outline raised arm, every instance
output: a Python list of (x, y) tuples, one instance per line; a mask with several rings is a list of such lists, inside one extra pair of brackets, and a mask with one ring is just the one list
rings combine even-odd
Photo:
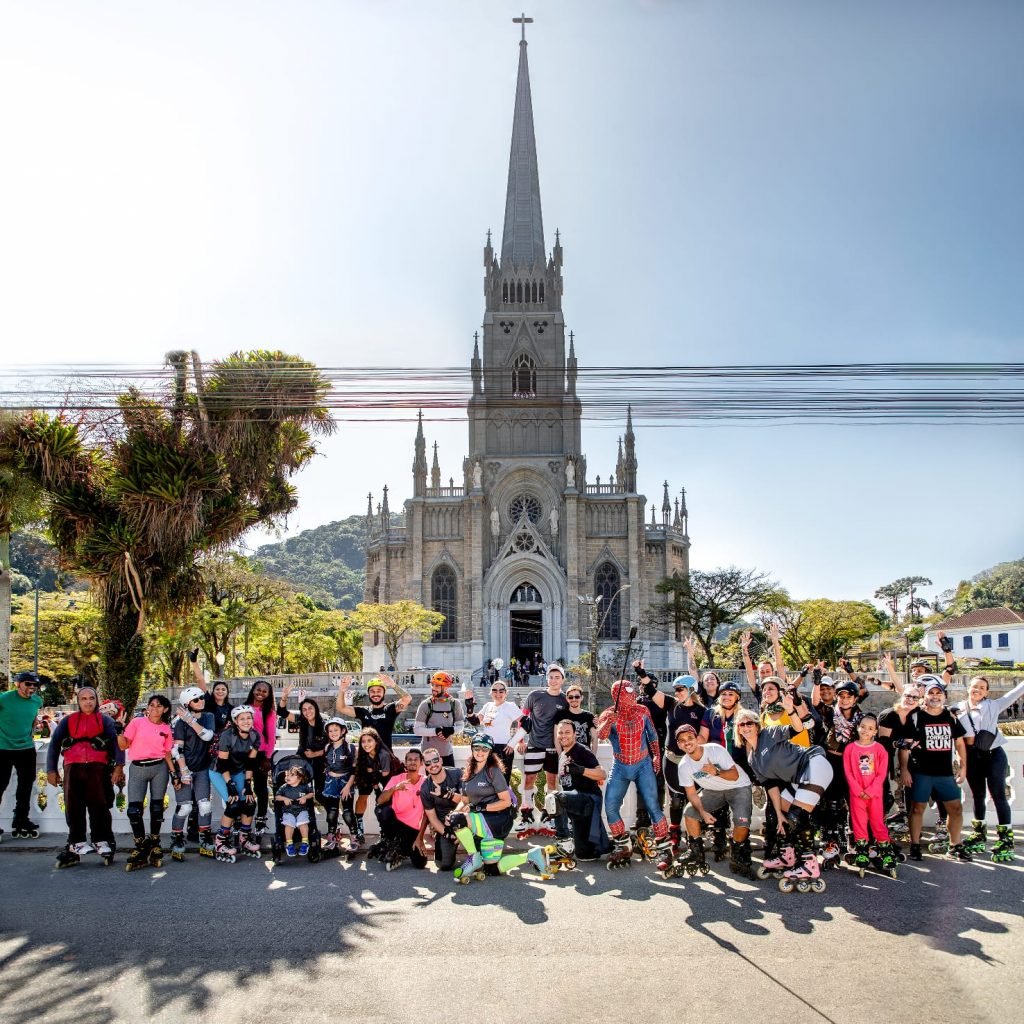
[(942, 672), (943, 678), (948, 687), (956, 670), (956, 664), (953, 652), (953, 642), (947, 638), (945, 632), (940, 630), (936, 634), (944, 659), (944, 666)]
[(784, 681), (788, 679), (784, 656), (782, 651), (780, 639), (781, 634), (779, 628), (778, 623), (773, 621), (770, 627), (770, 635), (772, 643), (776, 673)]
[(336, 701), (335, 709), (338, 714), (348, 717), (353, 718), (357, 717), (354, 709), (346, 703), (346, 695), (351, 686), (352, 681), (351, 676), (343, 676), (339, 682), (339, 691)]
[(750, 630), (745, 630), (741, 636), (741, 648), (747, 682), (752, 692), (756, 695), (758, 691), (757, 681), (755, 668), (749, 654), (749, 650), (752, 640), (752, 636)]

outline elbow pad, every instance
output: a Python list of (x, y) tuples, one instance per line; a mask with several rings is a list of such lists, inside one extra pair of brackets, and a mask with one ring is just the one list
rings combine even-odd
[(650, 677), (645, 677), (647, 681), (644, 683), (643, 688), (644, 695), (651, 698), (658, 690), (657, 682), (651, 680)]
[(208, 742), (212, 740), (214, 736), (213, 730), (207, 729), (203, 729), (200, 734), (200, 739), (204, 742)]

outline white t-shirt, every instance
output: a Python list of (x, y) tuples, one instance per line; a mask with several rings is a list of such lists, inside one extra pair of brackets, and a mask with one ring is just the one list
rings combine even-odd
[[(715, 791), (723, 791), (750, 785), (750, 781), (743, 769), (737, 766), (733, 758), (723, 746), (711, 743), (704, 743), (700, 761), (686, 754), (679, 765), (678, 772), (679, 783), (682, 788), (695, 785), (703, 789)], [(706, 771), (710, 764), (720, 771), (737, 768), (739, 774), (737, 780), (729, 781)]]
[(514, 702), (507, 700), (500, 705), (494, 702), (489, 702), (485, 704), (479, 713), (481, 731), (491, 737), (496, 746), (503, 746), (508, 744), (515, 730), (516, 725), (521, 717), (522, 712)]

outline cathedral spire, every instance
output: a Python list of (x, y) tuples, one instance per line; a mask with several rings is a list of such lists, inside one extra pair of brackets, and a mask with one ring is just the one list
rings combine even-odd
[(574, 334), (571, 330), (569, 334), (570, 342), (569, 353), (567, 363), (567, 378), (568, 394), (572, 396), (576, 395), (576, 384), (578, 372), (578, 367), (574, 344)]
[(636, 493), (637, 485), (637, 471), (638, 465), (635, 450), (635, 438), (632, 421), (630, 404), (627, 408), (627, 420), (624, 444), (623, 470), (620, 476), (626, 493)]
[(502, 270), (507, 270), (514, 266), (543, 268), (546, 261), (542, 220), (536, 145), (535, 139), (525, 33), (525, 25), (533, 20), (524, 16), (513, 20), (523, 28), (520, 44), (518, 72), (501, 253)]
[(414, 484), (414, 497), (420, 497), (425, 496), (427, 468), (425, 449), (425, 440), (422, 422), (422, 409), (418, 414), (418, 424), (415, 442), (415, 454), (413, 466)]
[(438, 443), (435, 441), (433, 445), (433, 461), (431, 471), (431, 487), (438, 490), (441, 486), (441, 480), (438, 453)]
[(667, 479), (662, 487), (664, 487), (662, 509), (662, 515), (663, 525), (667, 527), (669, 525), (672, 508), (669, 493), (669, 487)]
[(474, 332), (474, 346), (471, 364), (471, 372), (473, 391), (474, 394), (480, 394), (482, 390), (482, 366), (479, 349), (479, 331)]

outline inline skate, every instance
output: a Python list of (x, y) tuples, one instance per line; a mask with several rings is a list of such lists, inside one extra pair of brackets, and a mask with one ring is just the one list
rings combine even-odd
[(218, 833), (214, 842), (214, 854), (216, 861), (227, 863), (235, 863), (238, 854), (238, 850), (230, 832), (226, 835)]
[(876, 869), (894, 879), (897, 877), (897, 869), (902, 856), (891, 842), (879, 844), (876, 857), (872, 862)]
[(931, 839), (928, 843), (929, 852), (937, 854), (946, 854), (950, 849), (948, 828), (945, 822), (939, 822)]
[(114, 861), (114, 854), (116, 850), (116, 844), (112, 838), (110, 841), (101, 840), (95, 844), (95, 851), (100, 858), (104, 866), (108, 867), (112, 865)]
[(184, 832), (174, 832), (171, 839), (170, 850), (172, 860), (183, 862), (185, 859), (186, 848)]
[(56, 862), (56, 867), (60, 869), (75, 866), (79, 864), (83, 856), (93, 851), (93, 847), (88, 842), (78, 842), (80, 843), (67, 844), (58, 856)]
[(198, 845), (199, 856), (214, 857), (216, 852), (216, 848), (211, 836), (211, 832), (209, 828), (203, 828), (199, 830)]
[(40, 833), (38, 824), (32, 821), (26, 816), (15, 816), (12, 822), (11, 834), (13, 838), (18, 839), (38, 838)]
[(628, 834), (614, 837), (614, 847), (606, 862), (607, 870), (615, 870), (629, 867), (632, 861), (633, 853), (633, 846)]
[(868, 840), (855, 840), (855, 850), (847, 854), (845, 858), (848, 864), (858, 871), (860, 878), (864, 878), (866, 872), (872, 865), (872, 858)]
[(126, 863), (126, 872), (136, 871), (150, 866), (150, 855), (151, 839), (147, 837), (136, 838), (134, 847), (129, 854)]
[(985, 851), (987, 843), (987, 827), (985, 821), (977, 819), (973, 819), (971, 823), (971, 831), (963, 839), (962, 844), (972, 855), (982, 853)]
[(757, 876), (751, 861), (751, 846), (749, 838), (742, 841), (730, 840), (730, 871), (754, 881)]
[(659, 867), (663, 878), (681, 877), (685, 874), (693, 878), (696, 874), (706, 875), (710, 869), (707, 863), (702, 839), (698, 837), (688, 836), (686, 849), (676, 858), (663, 868)]
[(998, 825), (996, 829), (996, 841), (991, 852), (991, 858), (994, 863), (1012, 863), (1014, 859), (1014, 838), (1012, 825)]
[(778, 884), (779, 890), (784, 893), (790, 893), (794, 891), (805, 893), (811, 892), (820, 893), (824, 892), (826, 888), (825, 879), (821, 877), (821, 872), (816, 853), (811, 849), (807, 849), (801, 852), (800, 863), (784, 873)]
[(793, 845), (786, 844), (781, 847), (776, 854), (769, 858), (765, 858), (762, 863), (757, 869), (756, 874), (758, 879), (774, 878), (782, 880), (785, 873), (795, 868), (796, 862), (796, 855)]

